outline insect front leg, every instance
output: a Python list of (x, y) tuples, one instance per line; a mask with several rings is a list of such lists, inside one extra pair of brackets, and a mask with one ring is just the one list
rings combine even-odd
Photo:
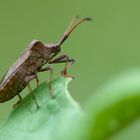
[(66, 63), (65, 68), (64, 66), (64, 70), (62, 70), (61, 74), (65, 77), (69, 77), (74, 78), (74, 77), (67, 74), (67, 69), (70, 63), (71, 66), (75, 61), (73, 60), (75, 59), (71, 59), (66, 55), (62, 55), (58, 57), (47, 63), (52, 64), (65, 63)]

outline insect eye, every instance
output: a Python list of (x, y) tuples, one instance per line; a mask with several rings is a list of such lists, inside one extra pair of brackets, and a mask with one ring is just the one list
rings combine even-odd
[(57, 53), (58, 52), (62, 51), (61, 50), (60, 46), (56, 46)]
[(53, 52), (56, 53), (60, 52), (61, 49), (60, 46), (54, 46), (53, 48)]

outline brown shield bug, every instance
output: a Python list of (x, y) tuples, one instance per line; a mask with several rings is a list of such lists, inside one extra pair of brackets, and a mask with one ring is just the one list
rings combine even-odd
[[(52, 68), (49, 66), (45, 68), (42, 67), (46, 64), (66, 63), (73, 63), (74, 61), (75, 60), (71, 59), (66, 55), (62, 55), (58, 57), (55, 56), (59, 53), (60, 53), (61, 49), (61, 47), (60, 47), (69, 36), (74, 29), (80, 24), (85, 21), (92, 20), (89, 18), (84, 18), (74, 25), (72, 29), (70, 29), (76, 18), (74, 18), (68, 27), (66, 31), (59, 42), (56, 44), (44, 44), (40, 41), (36, 40), (32, 41), (29, 45), (25, 50), (18, 60), (17, 60), (15, 64), (10, 67), (10, 68), (4, 76), (0, 83), (0, 103), (7, 101), (11, 99), (17, 95), (19, 98), (20, 99), (15, 105), (19, 103), (22, 99), (20, 95), (20, 92), (28, 85), (31, 80), (36, 79), (38, 85), (39, 82), (37, 74), (38, 72), (49, 71), (51, 72), (51, 76), (52, 74)], [(67, 64), (62, 72), (63, 76), (68, 76), (67, 73)], [(50, 93), (52, 96), (51, 85), (52, 75), (51, 77), (50, 75), (49, 89), (50, 87)], [(38, 107), (39, 107), (35, 99), (35, 98), (34, 94), (33, 97), (37, 106)]]

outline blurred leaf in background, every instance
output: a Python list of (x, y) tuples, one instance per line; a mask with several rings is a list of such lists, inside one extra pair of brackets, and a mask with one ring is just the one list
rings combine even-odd
[(91, 136), (93, 140), (105, 140), (103, 139), (112, 140), (139, 140), (140, 136), (139, 130), (140, 128), (140, 124), (139, 120), (140, 116), (140, 69), (134, 69), (132, 70), (126, 71), (121, 74), (117, 76), (97, 92), (93, 95), (93, 96), (87, 103), (87, 109), (90, 116), (89, 122), (89, 126), (88, 130), (90, 130), (89, 134), (93, 134)]

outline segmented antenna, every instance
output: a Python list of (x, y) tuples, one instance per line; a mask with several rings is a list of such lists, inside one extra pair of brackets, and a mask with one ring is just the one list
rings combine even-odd
[[(73, 27), (72, 26), (73, 25), (78, 17), (74, 17), (68, 27), (62, 38), (58, 44), (59, 44), (59, 46), (63, 44), (64, 42), (68, 37), (75, 29), (75, 28), (85, 21), (90, 21), (93, 19), (89, 18), (84, 18), (77, 22)], [(72, 29), (70, 28), (72, 27)]]

